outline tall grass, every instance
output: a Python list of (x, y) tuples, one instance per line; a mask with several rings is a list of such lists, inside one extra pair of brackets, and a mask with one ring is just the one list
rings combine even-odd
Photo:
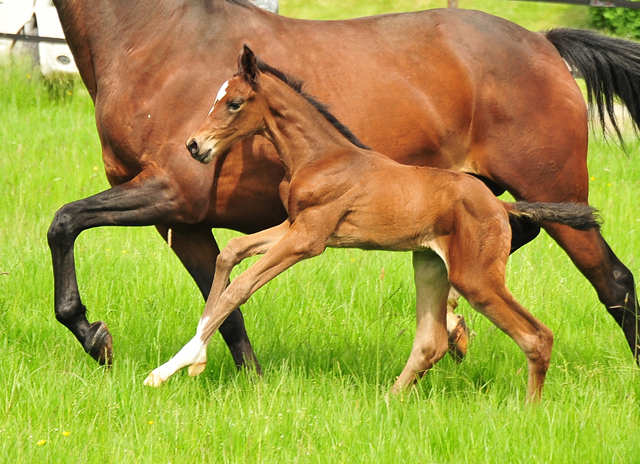
[[(75, 248), (81, 294), (92, 320), (106, 320), (114, 336), (116, 361), (111, 371), (97, 366), (53, 316), (53, 284), (46, 232), (57, 207), (106, 189), (91, 102), (79, 84), (68, 98), (54, 100), (41, 81), (22, 68), (0, 68), (0, 462), (98, 462), (305, 462), (463, 462), (474, 463), (533, 462), (637, 462), (640, 451), (639, 375), (619, 329), (600, 304), (593, 290), (557, 246), (545, 234), (510, 258), (508, 284), (518, 299), (555, 332), (555, 347), (542, 404), (525, 408), (526, 362), (515, 344), (462, 302), (461, 308), (476, 335), (466, 360), (458, 365), (446, 357), (408, 395), (392, 397), (387, 394), (409, 353), (415, 328), (410, 255), (337, 249), (293, 268), (259, 291), (244, 307), (247, 327), (266, 375), (261, 380), (237, 371), (219, 336), (210, 345), (208, 369), (195, 380), (180, 372), (159, 390), (141, 386), (149, 371), (169, 358), (193, 335), (203, 302), (189, 276), (152, 228), (100, 228), (82, 233)], [(618, 255), (638, 276), (640, 212), (637, 205), (640, 179), (639, 141), (629, 136), (629, 156), (594, 135), (589, 154), (592, 203), (604, 212), (603, 233)], [(234, 233), (221, 230), (214, 233), (222, 246)]]

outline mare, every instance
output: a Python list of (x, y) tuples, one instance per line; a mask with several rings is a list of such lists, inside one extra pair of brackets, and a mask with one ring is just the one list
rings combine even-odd
[[(464, 171), (482, 178), (497, 194), (507, 190), (519, 201), (588, 203), (589, 178), (587, 170), (588, 112), (582, 95), (564, 61), (585, 78), (601, 117), (618, 94), (637, 122), (639, 113), (640, 44), (605, 37), (588, 31), (558, 29), (540, 35), (488, 14), (465, 10), (435, 10), (338, 21), (301, 21), (265, 12), (242, 0), (54, 0), (64, 32), (83, 80), (95, 105), (95, 117), (109, 189), (92, 196), (65, 205), (55, 214), (48, 235), (54, 273), (56, 318), (72, 332), (88, 354), (101, 363), (112, 362), (112, 337), (104, 321), (89, 322), (78, 286), (74, 256), (75, 239), (85, 230), (105, 226), (155, 226), (190, 273), (205, 299), (211, 290), (219, 250), (211, 228), (228, 228), (250, 234), (282, 223), (288, 216), (279, 199), (279, 186), (285, 173), (273, 146), (261, 136), (246, 139), (208, 165), (194, 163), (182, 144), (207, 115), (218, 87), (235, 71), (235, 58), (244, 42), (269, 63), (305, 80), (309, 91), (334, 108), (335, 115), (353, 130), (364, 143), (402, 163)], [(633, 275), (617, 258), (598, 230), (578, 231), (561, 224), (542, 224), (596, 289), (597, 296), (623, 330), (632, 353), (637, 355), (637, 301)], [(219, 328), (236, 364), (259, 367), (238, 310)], [(513, 249), (534, 238), (539, 226), (523, 218), (512, 218)]]
[[(233, 311), (263, 285), (299, 261), (319, 255), (328, 247), (412, 251), (416, 289), (417, 330), (409, 361), (392, 388), (396, 393), (411, 385), (447, 352), (447, 298), (452, 286), (475, 308), (515, 341), (527, 356), (529, 373), (527, 399), (539, 400), (550, 359), (553, 337), (551, 331), (517, 302), (506, 287), (505, 272), (511, 244), (509, 217), (526, 217), (535, 222), (553, 221), (585, 230), (598, 228), (591, 206), (577, 204), (507, 203), (497, 199), (483, 183), (467, 174), (426, 167), (415, 167), (403, 165), (365, 147), (317, 101), (303, 93), (299, 82), (264, 63), (259, 65), (253, 52), (245, 45), (236, 75), (222, 86), (211, 112), (187, 143), (193, 157), (206, 164), (248, 136), (260, 133), (274, 144), (286, 173), (281, 198), (289, 216), (282, 224), (260, 232), (231, 240), (218, 257), (214, 282), (195, 336), (175, 357), (152, 372), (144, 382), (148, 385), (159, 386), (178, 369), (188, 365), (191, 376), (202, 372), (206, 363), (206, 347), (213, 333)], [(231, 269), (245, 258), (257, 254), (265, 255), (228, 285)]]

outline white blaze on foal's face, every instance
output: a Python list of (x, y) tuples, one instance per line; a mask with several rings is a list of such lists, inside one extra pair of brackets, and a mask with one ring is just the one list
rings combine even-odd
[(226, 90), (229, 82), (227, 80), (221, 87), (219, 90), (213, 105), (209, 113), (210, 115), (213, 110), (214, 110), (215, 106), (226, 94)]

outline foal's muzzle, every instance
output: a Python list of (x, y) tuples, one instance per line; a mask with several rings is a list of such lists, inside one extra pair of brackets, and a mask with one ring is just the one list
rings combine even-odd
[(211, 156), (212, 150), (208, 149), (201, 153), (201, 148), (195, 138), (187, 142), (186, 146), (190, 153), (193, 158), (198, 161), (205, 164), (211, 161)]

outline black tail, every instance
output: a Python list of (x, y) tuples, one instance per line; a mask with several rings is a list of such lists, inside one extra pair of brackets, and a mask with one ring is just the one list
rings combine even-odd
[(507, 203), (507, 210), (509, 215), (515, 217), (524, 217), (536, 223), (543, 222), (550, 222), (564, 224), (578, 230), (588, 230), (600, 227), (601, 220), (598, 211), (594, 208), (588, 205), (575, 203), (539, 203), (517, 202), (515, 203)]
[(640, 44), (625, 40), (608, 37), (592, 31), (562, 28), (546, 31), (545, 36), (555, 47), (574, 73), (578, 73), (585, 81), (591, 110), (595, 101), (599, 119), (606, 134), (606, 112), (621, 143), (624, 147), (621, 133), (614, 112), (614, 100), (616, 95), (627, 108), (632, 118), (636, 132), (640, 129)]

